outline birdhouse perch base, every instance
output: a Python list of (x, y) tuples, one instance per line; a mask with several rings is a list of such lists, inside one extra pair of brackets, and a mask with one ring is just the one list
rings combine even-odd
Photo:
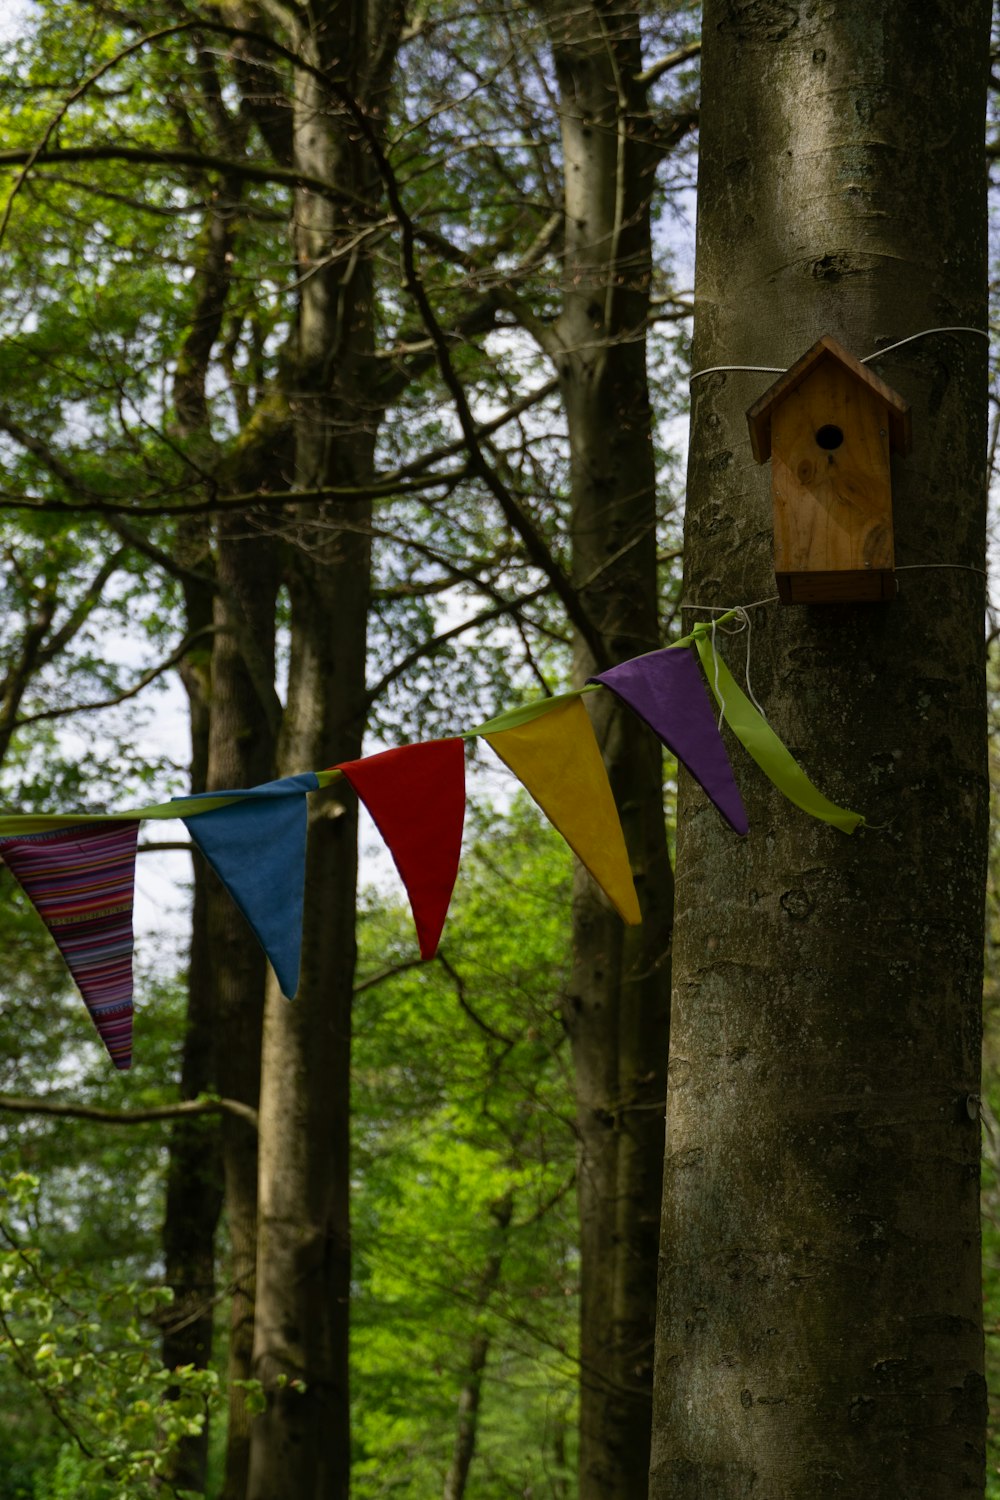
[(776, 573), (776, 581), (779, 598), (783, 604), (816, 604), (858, 602), (882, 603), (895, 599), (898, 590), (893, 570), (841, 570), (798, 573)]

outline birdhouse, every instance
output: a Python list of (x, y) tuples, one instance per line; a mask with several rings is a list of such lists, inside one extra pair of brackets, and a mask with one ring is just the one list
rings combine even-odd
[(890, 451), (906, 453), (911, 444), (910, 406), (829, 336), (823, 336), (747, 412), (753, 456), (759, 464), (771, 459), (774, 521), (774, 565), (779, 596), (785, 604), (890, 600), (895, 596)]

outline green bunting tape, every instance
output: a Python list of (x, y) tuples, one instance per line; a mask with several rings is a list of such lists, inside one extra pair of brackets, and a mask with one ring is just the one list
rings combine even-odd
[[(711, 688), (728, 725), (755, 762), (789, 801), (811, 816), (850, 834), (866, 822), (864, 816), (831, 803), (808, 779), (798, 763), (736, 683), (722, 659), (714, 649), (711, 624), (699, 624), (672, 648), (696, 647)], [(28, 815), (0, 814), (0, 836), (39, 833), (72, 825), (189, 817), (243, 800), (239, 794), (179, 799), (122, 813)], [(580, 689), (546, 697), (505, 712), (461, 736), (465, 739), (501, 733), (525, 724), (601, 686), (594, 682)], [(315, 773), (321, 788), (341, 779), (342, 772), (335, 768)], [(716, 620), (717, 625), (740, 612), (734, 609)]]
[(0, 836), (23, 835), (49, 831), (61, 827), (112, 822), (123, 822), (185, 817), (208, 811), (242, 800), (239, 796), (229, 796), (191, 798), (150, 805), (126, 812), (91, 814), (44, 814), (34, 815), (0, 814)]
[(601, 684), (588, 684), (582, 688), (540, 699), (508, 711), (465, 733), (461, 737), (466, 739), (499, 733), (525, 724), (563, 704), (599, 688)]
[(710, 687), (731, 730), (763, 772), (789, 801), (811, 816), (850, 834), (866, 822), (863, 815), (840, 807), (830, 801), (812, 784), (786, 747), (737, 685), (721, 656), (713, 648), (711, 624), (698, 624), (682, 644), (693, 643), (697, 650)]

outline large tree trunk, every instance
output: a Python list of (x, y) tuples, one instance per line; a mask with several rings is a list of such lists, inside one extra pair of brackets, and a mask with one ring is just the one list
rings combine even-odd
[[(248, 1500), (342, 1500), (349, 1488), (348, 1321), (350, 1286), (349, 1189), (349, 1087), (351, 1002), (354, 978), (358, 808), (350, 797), (317, 804), (310, 824), (301, 979), (293, 1002), (270, 989), (266, 1007), (260, 1123), (260, 1215), (254, 1367), (267, 1393), (267, 1409), (253, 1427)], [(380, 410), (363, 395), (373, 384), (372, 269), (357, 243), (358, 223), (328, 198), (303, 190), (296, 194), (295, 244), (301, 278), (297, 352), (291, 376), (297, 486), (304, 491), (370, 479)], [(295, 544), (289, 567), (291, 646), (288, 697), (279, 748), (282, 773), (319, 768), (360, 756), (366, 713), (365, 676), (370, 574), (370, 506), (304, 502), (296, 512)], [(397, 4), (329, 1), (312, 9), (312, 27), (294, 39), (299, 54), (314, 71), (297, 74), (294, 113), (294, 159), (300, 170), (374, 202), (377, 186), (373, 166), (335, 93), (341, 87), (378, 113), (382, 71), (390, 64), (403, 8)]]
[[(578, 1194), (581, 1224), (581, 1400), (579, 1478), (581, 1500), (631, 1500), (645, 1488), (649, 1452), (656, 1261), (662, 1168), (673, 890), (663, 815), (661, 746), (654, 736), (607, 693), (589, 702), (620, 812), (643, 911), (642, 927), (627, 930), (578, 869), (574, 898), (574, 965), (564, 1013), (573, 1048), (579, 1142)], [(612, 661), (626, 659), (659, 646), (656, 538), (656, 483), (646, 365), (646, 334), (650, 286), (650, 203), (656, 163), (643, 88), (638, 14), (633, 8), (559, 1), (544, 7), (553, 46), (559, 89), (565, 182), (565, 291), (552, 345), (566, 409), (571, 451), (573, 581)], [(585, 643), (576, 637), (573, 674), (579, 684), (598, 667)]]
[[(887, 355), (872, 367), (913, 403), (914, 453), (894, 466), (896, 561), (936, 570), (899, 573), (899, 597), (891, 604), (779, 607), (754, 612), (752, 678), (774, 726), (829, 795), (867, 814), (874, 828), (848, 837), (799, 813), (740, 755), (739, 766), (752, 832), (739, 841), (685, 782), (679, 819), (678, 904), (651, 1497), (804, 1500), (827, 1494), (888, 1500), (982, 1494), (985, 1404), (979, 1274), (978, 1179), (979, 1018), (987, 799), (983, 662), (986, 343), (973, 333), (933, 334)], [(711, 0), (705, 7), (695, 366), (787, 365), (827, 331), (860, 356), (941, 324), (985, 327), (985, 181), (982, 140), (990, 6), (983, 0), (845, 0), (837, 7), (758, 6)], [(768, 471), (752, 465), (744, 413), (770, 377), (733, 371), (694, 381), (685, 592), (690, 605), (746, 603), (774, 595)]]

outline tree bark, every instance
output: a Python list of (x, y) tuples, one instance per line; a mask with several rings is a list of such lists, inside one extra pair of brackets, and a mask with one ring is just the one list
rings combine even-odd
[[(452, 1457), (443, 1487), (443, 1500), (464, 1500), (476, 1445), (482, 1389), (492, 1339), (487, 1329), (479, 1327), (472, 1335), (458, 1403), (458, 1421)], [(484, 1313), (499, 1283), (514, 1204), (513, 1191), (508, 1191), (491, 1206), (491, 1217), (495, 1227), (496, 1243), (484, 1266), (476, 1287), (473, 1305), (478, 1315)]]
[[(564, 1013), (573, 1051), (579, 1148), (578, 1194), (581, 1226), (581, 1319), (580, 1500), (632, 1500), (645, 1487), (649, 1456), (654, 1316), (669, 1008), (673, 885), (663, 815), (661, 746), (654, 736), (606, 692), (588, 701), (622, 820), (643, 914), (642, 927), (627, 930), (578, 868), (573, 899), (574, 962)], [(565, 181), (565, 277), (562, 309), (551, 344), (566, 410), (571, 453), (572, 577), (611, 661), (626, 659), (659, 646), (656, 534), (656, 481), (645, 355), (651, 268), (650, 205), (658, 154), (651, 141), (642, 72), (638, 13), (633, 8), (558, 1), (544, 7), (558, 78)], [(598, 666), (579, 634), (574, 649), (574, 680), (581, 684)]]
[[(217, 523), (218, 592), (215, 608), (216, 639), (213, 655), (213, 702), (209, 773), (209, 790), (257, 785), (273, 778), (277, 752), (275, 716), (270, 712), (275, 666), (275, 600), (278, 577), (276, 548), (271, 538), (253, 536), (246, 517), (224, 517)], [(244, 1500), (249, 1462), (250, 1424), (243, 1383), (253, 1375), (254, 1297), (257, 1240), (258, 1134), (249, 1123), (227, 1114), (221, 1127), (225, 1188), (225, 1209), (230, 1245), (230, 1315), (227, 1448), (221, 1500)], [(212, 871), (207, 869), (211, 963), (217, 1027), (224, 1042), (217, 1048), (217, 1086), (221, 1094), (254, 1108), (259, 1104), (266, 958), (232, 899)]]
[[(315, 807), (309, 832), (301, 980), (292, 1003), (270, 988), (266, 1004), (260, 1120), (260, 1216), (254, 1368), (266, 1391), (267, 1407), (252, 1429), (248, 1500), (342, 1500), (349, 1486), (348, 1308), (350, 1291), (349, 1182), (350, 1015), (354, 976), (358, 809), (353, 798), (331, 798)], [(327, 198), (301, 189), (295, 203), (295, 246), (301, 280), (297, 347), (288, 392), (294, 421), (296, 482), (303, 491), (370, 480), (380, 408), (364, 396), (374, 382), (372, 268), (363, 248), (337, 249), (357, 239), (359, 223)], [(279, 756), (282, 773), (319, 768), (360, 756), (366, 714), (365, 669), (370, 577), (370, 507), (367, 501), (345, 506), (305, 503), (297, 509), (288, 581), (291, 610), (290, 674)], [(375, 201), (375, 169), (327, 78), (379, 114), (381, 89), (402, 20), (402, 5), (328, 0), (311, 10), (312, 26), (295, 37), (295, 48), (312, 71), (298, 70), (295, 87), (293, 149), (297, 169)]]
[[(168, 1149), (163, 1233), (164, 1278), (174, 1295), (162, 1328), (162, 1360), (167, 1370), (189, 1365), (207, 1368), (212, 1354), (215, 1301), (215, 1237), (223, 1198), (219, 1120), (210, 1118), (178, 1120), (171, 1128)], [(213, 1087), (215, 1076), (215, 1032), (210, 971), (206, 887), (202, 870), (194, 871), (187, 986), (188, 1000), (180, 1079), (180, 1098), (190, 1100)], [(192, 793), (206, 790), (210, 715), (207, 673), (200, 657), (182, 663), (180, 674), (188, 696), (192, 748), (190, 782)], [(210, 1425), (206, 1422), (200, 1434), (182, 1439), (174, 1454), (168, 1478), (178, 1489), (205, 1489)], [(210, 586), (190, 583), (185, 586), (185, 612), (188, 631), (200, 629), (211, 621), (212, 593)], [(186, 550), (201, 549), (192, 533), (204, 527), (186, 528)]]
[[(192, 1120), (178, 1121), (170, 1134), (163, 1239), (166, 1281), (175, 1294), (163, 1335), (162, 1356), (168, 1370), (189, 1364), (206, 1368), (211, 1359), (215, 1308), (215, 1239), (223, 1196), (223, 1138), (241, 1129), (255, 1135), (244, 1123)], [(214, 452), (207, 395), (208, 369), (227, 303), (234, 236), (232, 207), (241, 194), (240, 182), (223, 182), (202, 227), (193, 281), (194, 296), (188, 328), (176, 362), (173, 381), (174, 429), (177, 436), (208, 457)], [(192, 930), (187, 979), (188, 1001), (180, 1080), (182, 1098), (191, 1099), (216, 1085), (218, 1006), (218, 965), (214, 927), (220, 900), (218, 884), (196, 857), (193, 872)], [(202, 792), (212, 785), (212, 746), (220, 731), (215, 708), (222, 680), (214, 669), (221, 642), (215, 638), (211, 654), (203, 649), (183, 660), (180, 673), (188, 698), (192, 748), (190, 783), (192, 792)], [(181, 520), (175, 548), (178, 559), (191, 570), (183, 586), (188, 631), (207, 630), (220, 605), (213, 583), (194, 580), (198, 571), (207, 579), (214, 575), (209, 527), (202, 519)], [(168, 1477), (177, 1487), (201, 1490), (205, 1487), (209, 1433), (207, 1420), (201, 1434), (181, 1440)]]
[[(889, 604), (761, 608), (753, 613), (753, 684), (774, 727), (829, 796), (868, 815), (872, 828), (849, 837), (798, 812), (739, 754), (751, 834), (741, 842), (685, 779), (678, 832), (678, 904), (651, 1500), (809, 1500), (825, 1495), (933, 1499), (983, 1493), (985, 1417), (978, 1224), (980, 1007), (987, 810), (983, 642), (987, 343), (973, 333), (937, 333), (889, 353), (871, 367), (913, 404), (914, 452), (893, 465), (896, 563), (935, 571), (899, 572), (899, 597)], [(705, 7), (694, 366), (788, 365), (825, 332), (860, 356), (942, 324), (986, 328), (985, 179), (982, 142), (990, 8), (983, 0), (848, 0), (834, 8), (710, 1)], [(732, 605), (773, 596), (769, 472), (752, 464), (744, 412), (774, 377), (734, 371), (694, 379), (685, 592), (689, 605)]]

